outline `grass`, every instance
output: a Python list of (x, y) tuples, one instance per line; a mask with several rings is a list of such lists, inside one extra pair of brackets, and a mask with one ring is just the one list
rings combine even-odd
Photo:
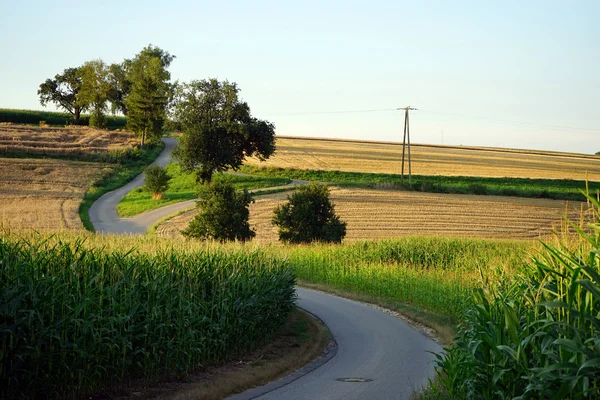
[(240, 251), (217, 248), (191, 251), (167, 248), (146, 253), (139, 249), (121, 250), (95, 246), (76, 236), (51, 237), (32, 234), (21, 236), (6, 234), (0, 240), (0, 305), (0, 359), (0, 398), (22, 397), (36, 398), (48, 393), (63, 398), (85, 397), (106, 385), (125, 384), (131, 379), (150, 379), (165, 372), (184, 374), (198, 367), (219, 364), (263, 344), (279, 330), (293, 308), (295, 278), (284, 261), (259, 251)]
[[(152, 199), (152, 194), (146, 191), (144, 187), (136, 189), (127, 194), (118, 204), (117, 209), (118, 214), (123, 217), (133, 216), (141, 213), (167, 205), (183, 201), (196, 199), (199, 187), (194, 173), (188, 173), (181, 171), (178, 163), (170, 163), (165, 168), (168, 173), (172, 178), (169, 185), (169, 189), (165, 192), (162, 199), (158, 200)], [(237, 189), (254, 189), (268, 187), (285, 185), (291, 182), (289, 178), (271, 177), (260, 177), (232, 174), (220, 173), (214, 175), (214, 181), (224, 181), (230, 183)]]
[(326, 285), (331, 288), (409, 305), (458, 321), (462, 314), (472, 303), (472, 291), (481, 284), (481, 271), (493, 282), (500, 276), (518, 269), (524, 252), (531, 247), (530, 243), (428, 237), (411, 237), (397, 240), (352, 243), (339, 246), (334, 245), (316, 244), (305, 246), (283, 247), (284, 251), (298, 279), (309, 283)]
[[(600, 189), (600, 182), (590, 182), (573, 180), (509, 178), (490, 178), (459, 176), (426, 176), (414, 175), (412, 189), (417, 191), (439, 193), (464, 194), (493, 195), (585, 201), (585, 196), (580, 192), (587, 188), (590, 193), (597, 193)], [(307, 170), (303, 169), (258, 167), (245, 165), (239, 171), (257, 176), (274, 177), (287, 177), (293, 179), (324, 182), (343, 187), (372, 188), (385, 188), (398, 189), (402, 188), (400, 175), (396, 174), (370, 173), (351, 172), (327, 170)], [(408, 179), (405, 178), (404, 187), (408, 189)]]
[(145, 148), (138, 151), (134, 159), (129, 158), (124, 160), (113, 170), (94, 183), (87, 191), (84, 198), (79, 207), (79, 215), (85, 228), (90, 231), (94, 231), (94, 228), (89, 217), (89, 210), (94, 201), (106, 193), (121, 187), (133, 179), (142, 172), (150, 164), (156, 159), (164, 147), (164, 143), (160, 141), (153, 145), (149, 145)]

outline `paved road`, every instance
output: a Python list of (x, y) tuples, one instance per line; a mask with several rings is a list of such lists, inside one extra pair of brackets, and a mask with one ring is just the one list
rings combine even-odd
[[(90, 208), (89, 213), (91, 221), (96, 231), (100, 233), (139, 234), (145, 233), (152, 225), (164, 218), (180, 211), (190, 209), (196, 207), (196, 200), (190, 200), (172, 204), (128, 218), (122, 218), (117, 215), (116, 208), (119, 202), (126, 194), (135, 189), (144, 185), (144, 174), (142, 173), (123, 187), (107, 193), (100, 197)], [(165, 145), (164, 149), (157, 158), (154, 164), (164, 166), (171, 161), (170, 153), (177, 144), (177, 140), (172, 138), (162, 138)], [(293, 180), (290, 184), (284, 186), (268, 188), (273, 189), (303, 185), (308, 181), (297, 180)], [(238, 175), (245, 175), (237, 172), (229, 172)], [(262, 189), (249, 190), (249, 192), (257, 191)]]
[[(401, 320), (371, 306), (308, 289), (298, 288), (298, 306), (317, 316), (326, 323), (337, 343), (337, 354), (328, 362), (305, 375), (284, 386), (263, 394), (273, 386), (277, 386), (277, 382), (231, 397), (231, 400), (259, 399), (264, 400), (280, 399), (291, 400), (317, 399), (330, 400), (377, 400), (408, 399), (413, 392), (418, 390), (428, 383), (428, 378), (433, 376), (433, 366), (431, 362), (435, 357), (427, 351), (442, 352), (441, 346), (431, 340)], [(356, 378), (371, 379), (371, 382), (341, 382), (339, 378)]]
[[(341, 399), (345, 400), (362, 399), (376, 400), (381, 399), (407, 399), (412, 392), (422, 387), (433, 374), (433, 366), (430, 361), (435, 357), (427, 351), (440, 352), (441, 347), (404, 322), (371, 306), (315, 291), (298, 288), (298, 305), (320, 318), (329, 328), (337, 344), (337, 352), (333, 358), (314, 370), (290, 382), (290, 378), (236, 395), (233, 399), (248, 399), (252, 398), (296, 400), (305, 399)], [(162, 218), (182, 209), (194, 207), (194, 201), (179, 203), (148, 212), (132, 218), (120, 219), (116, 212), (116, 205), (127, 192), (144, 184), (142, 174), (124, 187), (104, 195), (93, 204), (90, 210), (91, 220), (97, 232), (125, 234), (141, 234)], [(166, 139), (165, 148), (155, 163), (164, 165), (170, 161), (169, 153), (176, 143), (174, 139)], [(339, 378), (363, 378), (373, 380), (369, 382), (341, 382)]]

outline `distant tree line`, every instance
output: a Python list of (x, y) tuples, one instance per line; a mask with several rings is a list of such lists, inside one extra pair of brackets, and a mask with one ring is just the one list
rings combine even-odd
[(120, 113), (127, 117), (127, 127), (140, 136), (142, 148), (147, 141), (159, 138), (166, 120), (169, 103), (175, 94), (176, 83), (170, 83), (171, 77), (168, 68), (175, 57), (162, 49), (149, 45), (133, 58), (124, 60), (123, 62), (109, 65), (100, 59), (89, 61), (78, 67), (67, 68), (52, 79), (48, 79), (40, 85), (38, 92), (41, 104), (45, 106), (50, 102), (74, 116), (74, 124), (80, 124), (82, 112), (90, 112), (89, 125), (100, 128), (106, 128), (106, 113), (110, 110), (114, 114)]

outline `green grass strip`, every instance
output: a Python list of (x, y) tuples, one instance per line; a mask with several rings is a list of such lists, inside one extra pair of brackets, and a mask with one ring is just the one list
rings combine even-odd
[[(428, 176), (414, 175), (412, 189), (417, 191), (439, 193), (493, 195), (585, 201), (585, 196), (579, 191), (586, 190), (586, 182), (577, 180), (532, 179), (522, 178), (495, 178), (452, 176)], [(302, 180), (325, 182), (344, 187), (375, 188), (386, 188), (395, 189), (402, 188), (400, 175), (396, 174), (348, 172), (342, 171), (300, 170), (302, 169), (243, 166), (239, 172), (268, 177), (284, 177)], [(600, 182), (588, 182), (589, 192), (594, 195), (600, 190)], [(405, 176), (404, 187), (408, 188), (407, 178)]]
[[(178, 163), (170, 163), (165, 167), (167, 171), (172, 178), (170, 182), (170, 187), (164, 194), (162, 199), (158, 200), (152, 199), (151, 193), (147, 192), (144, 187), (136, 189), (127, 194), (120, 202), (117, 207), (117, 211), (120, 216), (125, 217), (133, 216), (143, 212), (159, 208), (166, 205), (193, 199), (197, 198), (199, 186), (194, 173), (182, 172)], [(253, 189), (287, 185), (292, 181), (288, 178), (283, 177), (261, 177), (220, 173), (214, 175), (213, 179), (217, 181), (224, 181), (230, 183), (237, 189)]]
[(79, 209), (79, 215), (86, 230), (94, 231), (94, 228), (89, 217), (89, 210), (94, 201), (107, 192), (117, 189), (131, 181), (156, 159), (164, 147), (164, 143), (161, 141), (156, 144), (145, 148), (138, 151), (135, 159), (125, 159), (110, 172), (102, 177), (89, 188), (84, 197)]

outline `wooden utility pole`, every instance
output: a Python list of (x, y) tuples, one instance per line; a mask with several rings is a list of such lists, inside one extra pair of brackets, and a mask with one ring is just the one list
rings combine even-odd
[(398, 108), (398, 110), (405, 110), (404, 133), (403, 143), (402, 160), (401, 185), (403, 186), (404, 173), (405, 155), (406, 149), (408, 149), (408, 160), (409, 182), (409, 187), (412, 187), (412, 177), (411, 158), (410, 143), (409, 120), (409, 111), (418, 109), (408, 106), (403, 108)]

